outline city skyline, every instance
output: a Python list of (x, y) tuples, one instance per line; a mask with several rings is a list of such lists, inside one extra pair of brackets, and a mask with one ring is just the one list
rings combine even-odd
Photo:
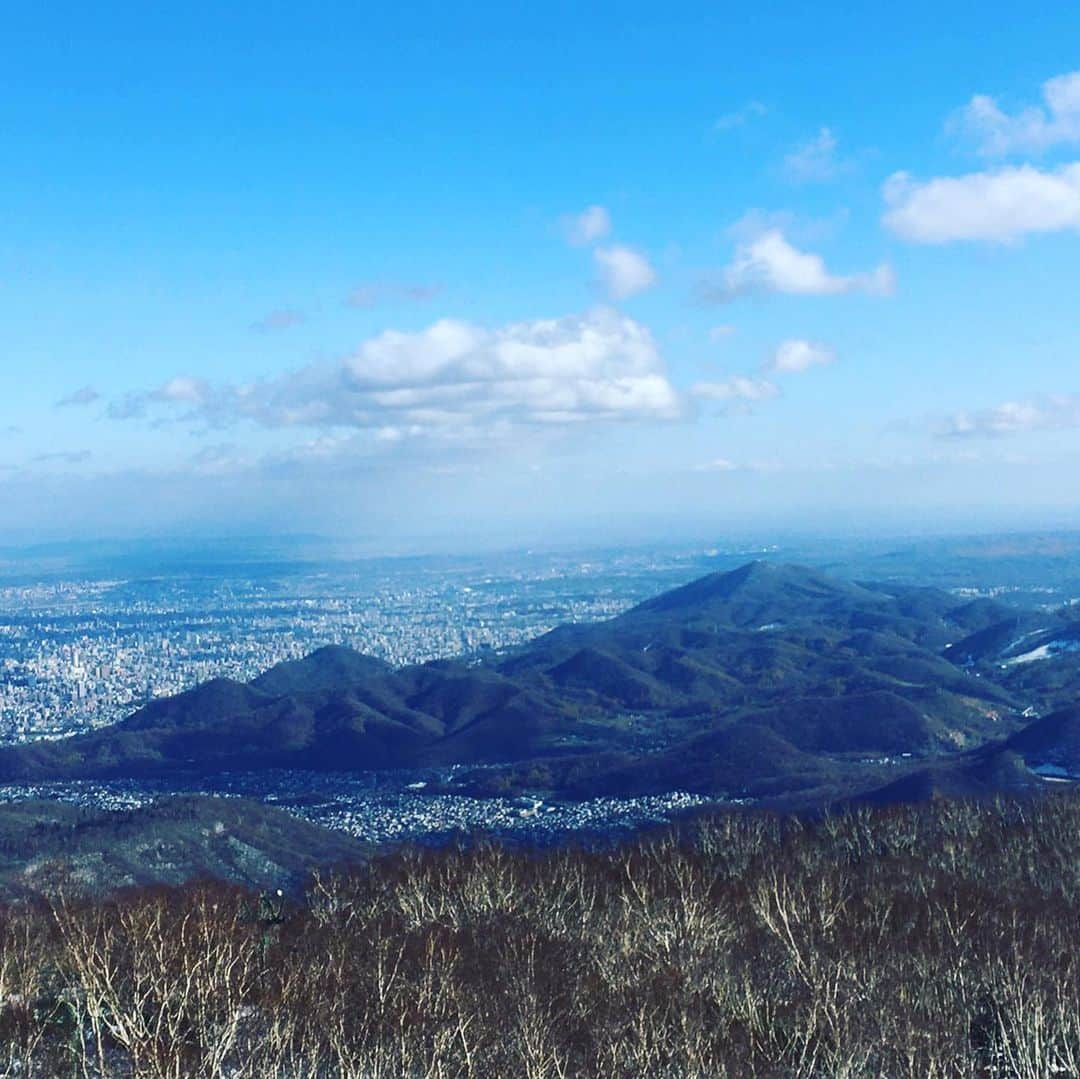
[(888, 532), (1080, 526), (1074, 493), (1080, 434), (1075, 303), (1080, 197), (1080, 13), (1058, 3), (1021, 22), (1002, 7), (912, 5), (902, 12), (852, 11), (838, 4), (714, 12), (704, 6), (441, 10), (421, 4), (391, 14), (323, 4), (302, 21), (284, 9), (190, 7), (175, 14), (116, 4), (85, 12), (18, 13), (4, 42), (6, 167), (0, 185), (6, 345), (0, 380), (0, 542), (158, 535), (316, 534), (360, 538), (371, 551), (481, 544), (779, 530)]

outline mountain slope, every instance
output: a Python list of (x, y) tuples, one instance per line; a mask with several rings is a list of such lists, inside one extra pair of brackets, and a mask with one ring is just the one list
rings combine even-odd
[(145, 884), (178, 884), (194, 878), (213, 877), (261, 888), (289, 888), (301, 885), (309, 872), (320, 866), (361, 862), (370, 854), (369, 847), (345, 834), (309, 824), (280, 809), (244, 799), (195, 796), (165, 798), (137, 809), (109, 811), (86, 809), (56, 801), (34, 800), (0, 805), (0, 897), (7, 898), (50, 891), (60, 883), (68, 893), (73, 886), (94, 892)]
[[(113, 777), (274, 768), (334, 770), (541, 761), (555, 788), (580, 790), (583, 776), (598, 790), (676, 787), (729, 791), (763, 783), (771, 790), (868, 786), (867, 769), (896, 768), (895, 760), (941, 761), (1015, 735), (1054, 695), (1028, 691), (1024, 671), (1067, 672), (1079, 657), (1067, 645), (1073, 628), (1057, 616), (1009, 611), (989, 602), (966, 603), (935, 589), (835, 580), (815, 570), (755, 562), (729, 573), (711, 575), (638, 605), (606, 623), (565, 626), (480, 665), (443, 661), (399, 669), (345, 648), (326, 648), (273, 668), (246, 685), (221, 679), (147, 706), (115, 726), (79, 737), (0, 749), (0, 780)], [(1046, 661), (1010, 663), (1003, 650), (1025, 647), (1024, 639), (1046, 648)]]
[(617, 619), (621, 623), (641, 622), (655, 616), (714, 620), (722, 624), (742, 629), (798, 621), (847, 621), (855, 611), (872, 610), (889, 602), (886, 597), (857, 585), (838, 581), (809, 568), (754, 561), (734, 571), (710, 575), (641, 603)]
[(339, 689), (352, 685), (360, 685), (377, 676), (390, 673), (394, 668), (383, 661), (342, 646), (326, 646), (300, 659), (280, 663), (253, 680), (250, 684), (253, 689), (272, 697), (323, 690)]
[(1005, 744), (1007, 748), (1021, 755), (1030, 768), (1045, 769), (1048, 775), (1067, 775), (1080, 779), (1080, 706), (1073, 706), (1038, 719), (1009, 738)]

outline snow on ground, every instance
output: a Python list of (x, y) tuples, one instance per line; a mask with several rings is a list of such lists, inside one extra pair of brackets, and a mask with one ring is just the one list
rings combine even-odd
[(1047, 763), (1031, 767), (1031, 771), (1038, 775), (1045, 780), (1051, 782), (1066, 782), (1076, 778), (1066, 769), (1058, 765)]
[(1056, 639), (1005, 661), (1002, 666), (1007, 667), (1039, 661), (1048, 659), (1058, 655), (1073, 652), (1080, 652), (1080, 640), (1070, 639)]

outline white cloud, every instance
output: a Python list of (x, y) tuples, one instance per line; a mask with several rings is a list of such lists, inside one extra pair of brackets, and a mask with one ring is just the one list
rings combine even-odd
[(714, 131), (721, 132), (732, 130), (744, 125), (751, 119), (765, 115), (768, 111), (765, 105), (757, 101), (751, 101), (741, 108), (720, 116), (713, 124)]
[(639, 252), (623, 245), (597, 249), (594, 254), (601, 283), (610, 298), (614, 300), (626, 299), (650, 288), (656, 283), (657, 275), (647, 258)]
[(772, 376), (781, 375), (800, 374), (814, 367), (832, 364), (836, 358), (834, 351), (827, 346), (802, 339), (789, 339), (780, 343), (766, 362), (762, 364), (756, 375), (733, 375), (718, 381), (703, 381), (691, 386), (690, 395), (701, 400), (746, 404), (766, 401), (780, 396), (781, 390)]
[(882, 221), (889, 229), (909, 241), (927, 244), (982, 240), (1001, 242), (1014, 241), (1028, 234), (1080, 229), (1080, 161), (1046, 172), (1028, 165), (918, 182), (905, 173), (896, 173), (886, 181), (883, 192), (887, 208)]
[(739, 466), (727, 459), (722, 458), (718, 458), (695, 466), (693, 471), (702, 472), (728, 472), (737, 471)]
[(731, 336), (735, 331), (735, 327), (730, 324), (722, 324), (711, 328), (709, 332), (709, 339), (714, 342), (718, 342)]
[(827, 346), (800, 339), (788, 339), (779, 345), (766, 369), (776, 373), (801, 373), (813, 367), (827, 365), (833, 363), (836, 357), (832, 349)]
[(738, 401), (757, 402), (777, 397), (780, 393), (779, 386), (767, 379), (736, 375), (719, 382), (700, 382), (691, 387), (691, 393), (696, 397), (707, 400), (720, 401)]
[(564, 218), (564, 225), (568, 241), (576, 246), (586, 245), (605, 238), (610, 234), (612, 227), (609, 211), (603, 206), (591, 205), (579, 214)]
[(153, 398), (159, 401), (192, 404), (200, 404), (205, 402), (209, 396), (210, 390), (209, 384), (204, 380), (186, 376), (178, 376), (169, 380), (153, 392)]
[(445, 318), (418, 332), (387, 331), (364, 342), (357, 351), (340, 362), (316, 364), (276, 378), (243, 385), (212, 386), (198, 378), (178, 377), (151, 391), (126, 397), (109, 411), (117, 418), (137, 417), (156, 407), (185, 407), (185, 417), (219, 427), (246, 419), (269, 428), (365, 429), (387, 442), (410, 436), (464, 437), (497, 430), (505, 434), (517, 424), (552, 425), (623, 419), (673, 419), (681, 413), (682, 399), (667, 378), (665, 366), (649, 330), (614, 311), (603, 309), (582, 316), (514, 323), (497, 329)]
[(993, 157), (1021, 153), (1041, 153), (1057, 145), (1080, 143), (1080, 70), (1048, 79), (1042, 86), (1043, 106), (1027, 106), (1012, 115), (1003, 111), (996, 99), (987, 95), (976, 95), (950, 119), (947, 128), (954, 134), (972, 141), (981, 155)]
[(820, 255), (798, 250), (786, 239), (782, 230), (773, 228), (765, 231), (755, 238), (738, 246), (734, 259), (723, 271), (719, 284), (704, 286), (704, 299), (727, 303), (741, 296), (774, 293), (801, 295), (832, 295), (861, 292), (877, 295), (890, 295), (895, 289), (895, 279), (891, 267), (884, 263), (871, 271), (847, 275), (833, 275)]
[(805, 183), (824, 182), (834, 178), (848, 167), (846, 162), (841, 161), (837, 155), (837, 139), (829, 127), (822, 127), (813, 138), (799, 145), (784, 158), (784, 174), (791, 183)]
[(1037, 431), (1080, 427), (1080, 395), (1057, 395), (1038, 401), (1014, 401), (974, 412), (962, 411), (953, 414), (939, 429), (939, 434), (956, 438), (1007, 436)]

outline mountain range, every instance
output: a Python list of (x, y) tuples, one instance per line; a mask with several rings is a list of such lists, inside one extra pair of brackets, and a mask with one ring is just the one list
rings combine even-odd
[(36, 742), (0, 749), (0, 781), (161, 776), (270, 768), (333, 770), (483, 766), (458, 772), (457, 785), (479, 794), (531, 788), (575, 796), (685, 789), (783, 807), (826, 804), (850, 798), (897, 800), (929, 794), (1027, 789), (1080, 772), (1080, 624), (1068, 611), (1022, 610), (988, 599), (964, 600), (939, 589), (837, 580), (810, 568), (754, 562), (734, 571), (710, 575), (640, 604), (607, 622), (562, 626), (522, 646), (477, 662), (446, 660), (398, 669), (344, 647), (325, 647), (300, 660), (279, 664), (247, 684), (218, 678), (177, 696), (155, 701), (113, 726), (64, 740)]

